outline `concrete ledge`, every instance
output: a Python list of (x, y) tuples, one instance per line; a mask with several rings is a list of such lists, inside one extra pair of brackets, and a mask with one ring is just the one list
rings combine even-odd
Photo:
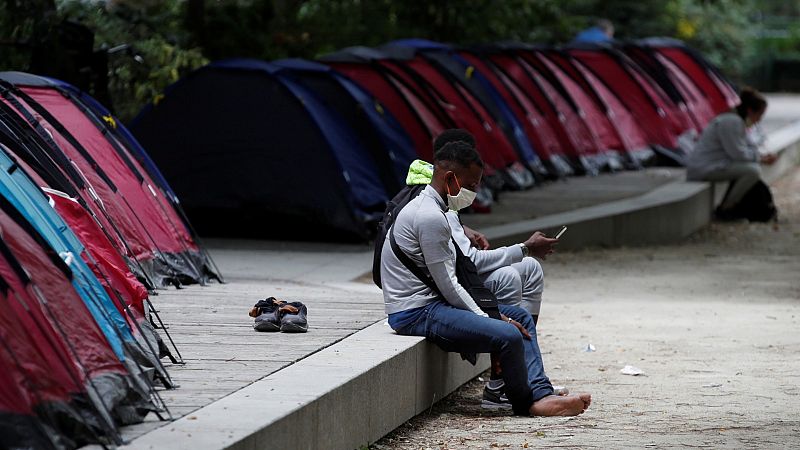
[(575, 249), (590, 246), (609, 246), (659, 244), (678, 241), (700, 229), (710, 221), (714, 194), (710, 184), (701, 182), (675, 182), (663, 186), (640, 196), (520, 222), (491, 227), (481, 231), (496, 245), (507, 245), (525, 240), (535, 229), (551, 234), (562, 225), (567, 225), (569, 230), (558, 246), (565, 249)]
[(419, 413), (489, 367), (488, 355), (481, 355), (477, 367), (462, 361), (458, 355), (444, 352), (421, 338), (397, 335), (381, 321), (301, 361), (264, 378), (171, 424), (166, 425), (135, 440), (125, 448), (136, 449), (353, 449), (374, 442)]

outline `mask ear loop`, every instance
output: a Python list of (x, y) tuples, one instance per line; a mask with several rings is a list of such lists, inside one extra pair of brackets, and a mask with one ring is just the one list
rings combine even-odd
[[(458, 185), (458, 191), (456, 195), (461, 191), (461, 186), (459, 181), (457, 177), (454, 172), (451, 171), (452, 174), (453, 172), (453, 176), (457, 185)], [(450, 190), (449, 183), (446, 183), (446, 187), (448, 195), (453, 196), (453, 195)]]

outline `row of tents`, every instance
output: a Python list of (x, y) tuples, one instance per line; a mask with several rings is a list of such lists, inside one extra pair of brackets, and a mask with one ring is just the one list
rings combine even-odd
[(131, 128), (172, 183), (201, 232), (225, 235), (293, 236), (310, 239), (366, 238), (388, 200), (402, 187), (410, 161), (432, 159), (432, 138), (446, 128), (465, 128), (473, 134), (486, 167), (483, 186), (472, 210), (487, 213), (499, 191), (527, 189), (539, 182), (569, 176), (640, 167), (653, 161), (681, 164), (691, 140), (714, 116), (737, 105), (738, 97), (732, 84), (701, 55), (677, 40), (654, 38), (634, 42), (578, 45), (558, 48), (511, 43), (460, 48), (424, 40), (399, 40), (379, 48), (351, 47), (312, 61), (294, 59), (273, 61), (235, 59), (214, 62), (193, 72), (171, 86), (140, 113)]
[(164, 419), (170, 415), (158, 392), (174, 386), (160, 358), (173, 355), (157, 333), (165, 331), (148, 296), (156, 289), (222, 279), (209, 256), (200, 245), (172, 189), (136, 140), (104, 107), (85, 94), (57, 80), (16, 72), (1, 72), (0, 85), (0, 448), (69, 449), (92, 443), (104, 445), (122, 444), (119, 426), (139, 422), (151, 411)]

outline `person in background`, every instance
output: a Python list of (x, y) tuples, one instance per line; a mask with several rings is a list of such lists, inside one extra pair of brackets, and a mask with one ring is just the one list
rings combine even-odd
[(777, 159), (775, 154), (760, 154), (758, 147), (747, 138), (747, 130), (761, 120), (767, 108), (767, 102), (763, 95), (751, 88), (744, 88), (740, 94), (740, 103), (731, 111), (720, 114), (705, 127), (693, 150), (686, 159), (687, 179), (691, 181), (729, 181), (731, 184), (723, 201), (716, 211), (717, 217), (721, 219), (731, 218), (731, 212), (745, 195), (761, 178), (761, 164), (771, 164)]
[(614, 27), (612, 22), (606, 19), (598, 19), (593, 26), (578, 33), (573, 40), (572, 43), (599, 43), (612, 41), (614, 37)]

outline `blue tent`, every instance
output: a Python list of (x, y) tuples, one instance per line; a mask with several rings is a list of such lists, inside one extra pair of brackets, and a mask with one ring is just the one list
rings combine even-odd
[(318, 239), (320, 231), (331, 237), (366, 239), (369, 234), (368, 222), (377, 220), (382, 214), (388, 194), (372, 154), (355, 133), (316, 93), (286, 73), (286, 68), (258, 60), (232, 59), (213, 63), (199, 69), (166, 89), (163, 98), (145, 108), (134, 121), (131, 129), (168, 178), (198, 229), (207, 234), (250, 236), (276, 236)]
[[(47, 196), (33, 181), (0, 144), (0, 193), (28, 222), (67, 263), (74, 275), (72, 283), (106, 337), (115, 352), (122, 362), (126, 362), (126, 356), (134, 356), (139, 362), (156, 368), (165, 384), (170, 383), (169, 375), (160, 363), (158, 349), (151, 346), (158, 338), (149, 327), (144, 330), (137, 328), (140, 332), (144, 331), (147, 335), (142, 344), (133, 335), (127, 322), (118, 309), (126, 307), (121, 300), (111, 298), (83, 257), (86, 250), (82, 243), (52, 206)], [(130, 361), (129, 368), (136, 363)]]
[(326, 106), (335, 112), (358, 136), (363, 145), (367, 148), (380, 172), (382, 181), (390, 193), (399, 191), (405, 184), (405, 179), (409, 165), (417, 156), (409, 136), (389, 111), (384, 108), (376, 99), (355, 83), (330, 67), (322, 64), (300, 59), (287, 59), (272, 62), (282, 69), (276, 74), (299, 82), (314, 92)]
[(119, 358), (124, 361), (123, 341), (136, 345), (133, 337), (124, 319), (91, 270), (81, 258), (84, 251), (83, 245), (50, 205), (47, 198), (42, 191), (2, 149), (0, 153), (0, 194), (14, 206), (59, 255), (63, 258), (75, 275), (72, 280), (73, 284)]

